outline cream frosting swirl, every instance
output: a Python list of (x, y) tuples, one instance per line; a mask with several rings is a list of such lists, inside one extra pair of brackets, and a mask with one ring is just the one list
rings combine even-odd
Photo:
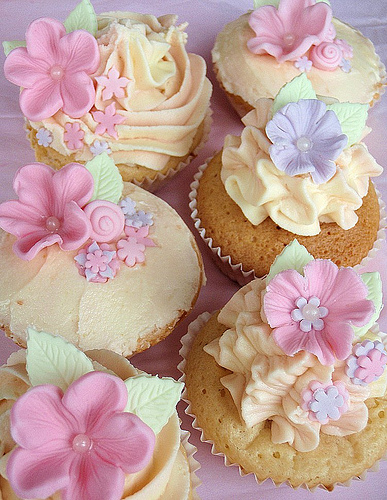
[(242, 120), (245, 126), (240, 137), (230, 135), (226, 137), (222, 157), (221, 179), (229, 196), (237, 203), (248, 220), (254, 225), (258, 225), (268, 217), (281, 227), (295, 234), (311, 236), (320, 233), (320, 222), (334, 222), (344, 229), (349, 229), (355, 225), (358, 219), (355, 212), (362, 204), (362, 199), (368, 192), (369, 178), (380, 175), (383, 171), (370, 154), (364, 142), (345, 149), (336, 161), (337, 170), (334, 176), (327, 182), (316, 185), (308, 174), (299, 175), (292, 177), (281, 171), (275, 166), (269, 155), (270, 142), (265, 134), (265, 127), (271, 116), (273, 100), (264, 98), (257, 101), (256, 109), (247, 114)]
[[(190, 475), (189, 468), (184, 451), (180, 443), (180, 430), (178, 417), (176, 411), (167, 424), (157, 436), (153, 458), (144, 470), (126, 476), (122, 499), (151, 500), (165, 500), (173, 497), (188, 500), (190, 496)], [(0, 498), (7, 500), (16, 500), (16, 496), (11, 489), (6, 477), (6, 464), (9, 454), (15, 445), (10, 434), (9, 423), (9, 413), (14, 401), (23, 394), (31, 387), (25, 365), (25, 351), (19, 351), (11, 355), (6, 365), (0, 368), (0, 494)], [(88, 358), (92, 359), (95, 370), (113, 372), (124, 380), (139, 373), (126, 359), (111, 352), (110, 351), (87, 351)], [(61, 494), (57, 491), (49, 500), (61, 500)]]
[[(333, 365), (323, 366), (315, 356), (303, 350), (292, 356), (287, 356), (275, 343), (270, 326), (266, 323), (262, 305), (262, 295), (265, 291), (266, 283), (264, 279), (256, 279), (238, 291), (220, 312), (217, 320), (227, 328), (223, 335), (204, 347), (205, 351), (216, 359), (216, 363), (233, 372), (221, 378), (222, 385), (228, 389), (243, 421), (250, 427), (267, 420), (271, 420), (271, 438), (274, 443), (288, 443), (297, 450), (303, 452), (315, 449), (319, 445), (320, 433), (338, 436), (345, 436), (361, 431), (367, 425), (368, 411), (365, 400), (370, 397), (384, 396), (386, 388), (386, 376), (368, 386), (354, 385), (345, 373), (345, 361), (336, 361)], [(342, 381), (349, 395), (348, 411), (337, 421), (330, 420), (325, 424), (309, 419), (308, 414), (302, 407), (302, 393), (314, 379), (325, 383)]]
[[(164, 168), (170, 157), (183, 157), (190, 152), (193, 139), (208, 110), (212, 87), (206, 76), (206, 65), (203, 57), (187, 52), (185, 47), (187, 36), (184, 31), (186, 24), (176, 26), (176, 15), (164, 16), (158, 19), (151, 15), (145, 15), (128, 12), (111, 12), (99, 16), (99, 29), (96, 36), (100, 52), (101, 63), (94, 77), (107, 77), (112, 69), (127, 81), (121, 92), (117, 92), (120, 97), (104, 95), (104, 81), (96, 80), (96, 105), (78, 121), (59, 111), (52, 117), (40, 122), (31, 122), (31, 127), (37, 131), (43, 127), (52, 134), (51, 148), (64, 155), (75, 155), (76, 161), (86, 161), (94, 157), (90, 150), (95, 140), (107, 142), (116, 164), (140, 165), (158, 171)], [(124, 120), (116, 124), (114, 130), (118, 135), (117, 140), (107, 132), (97, 133), (98, 124), (93, 113), (103, 112), (114, 103), (117, 115)], [(65, 124), (77, 122), (83, 134), (83, 148), (75, 150), (70, 149), (64, 139)]]

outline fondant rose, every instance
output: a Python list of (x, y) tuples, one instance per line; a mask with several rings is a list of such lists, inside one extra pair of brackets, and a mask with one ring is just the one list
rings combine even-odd
[(340, 46), (335, 43), (329, 42), (322, 42), (320, 45), (312, 47), (309, 57), (315, 67), (322, 70), (333, 71), (339, 66), (343, 58), (343, 54)]
[(84, 209), (84, 211), (91, 223), (91, 232), (90, 237), (98, 242), (110, 242), (117, 238), (123, 232), (125, 221), (125, 217), (121, 209), (117, 204), (104, 200), (95, 200), (88, 204)]

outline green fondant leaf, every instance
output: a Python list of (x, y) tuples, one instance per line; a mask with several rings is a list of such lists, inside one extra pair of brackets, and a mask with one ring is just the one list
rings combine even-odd
[(290, 244), (288, 244), (282, 252), (277, 256), (270, 269), (270, 271), (266, 279), (267, 285), (271, 279), (277, 274), (282, 271), (290, 269), (294, 269), (301, 274), (303, 274), (303, 269), (305, 265), (309, 262), (313, 260), (313, 256), (307, 251), (305, 247), (300, 244), (297, 240), (293, 240)]
[(26, 46), (26, 42), (24, 41), (3, 41), (2, 44), (5, 55), (8, 56), (9, 53), (14, 49), (18, 47), (24, 47)]
[(83, 375), (94, 370), (91, 360), (81, 351), (72, 344), (60, 337), (43, 332), (38, 332), (32, 328), (28, 328), (27, 353), (27, 370), (32, 385), (51, 384), (58, 386), (65, 392), (69, 385)]
[(379, 317), (381, 311), (383, 306), (382, 301), (382, 283), (380, 275), (378, 272), (368, 272), (360, 275), (362, 280), (368, 288), (368, 292), (367, 299), (372, 301), (375, 307), (375, 311), (369, 322), (365, 326), (361, 327), (353, 327), (356, 336), (362, 339), (364, 338), (368, 331), (375, 323)]
[(297, 102), (301, 99), (316, 99), (317, 97), (315, 92), (310, 81), (305, 74), (306, 73), (302, 73), (296, 77), (288, 83), (283, 86), (278, 93), (274, 100), (273, 107), (273, 114), (290, 102)]
[(93, 7), (90, 0), (82, 0), (69, 15), (64, 23), (67, 33), (77, 30), (81, 29), (85, 30), (89, 32), (94, 36), (95, 36), (98, 28), (97, 23), (97, 18)]
[(94, 192), (91, 201), (96, 199), (109, 201), (113, 203), (118, 203), (122, 195), (123, 187), (123, 181), (118, 169), (113, 161), (106, 152), (96, 156), (85, 165), (94, 178)]
[(157, 434), (159, 433), (175, 410), (177, 404), (180, 398), (183, 384), (171, 378), (160, 378), (156, 376), (142, 375), (129, 378), (125, 381), (128, 391), (128, 402), (125, 410), (135, 414), (145, 422)]
[[(254, 0), (254, 9), (258, 9), (260, 7), (267, 5), (271, 5), (277, 7), (279, 6), (280, 0)], [(316, 0), (316, 3), (323, 2), (327, 3), (329, 6), (330, 4), (329, 0)]]
[(365, 126), (368, 114), (368, 104), (346, 103), (334, 103), (328, 105), (327, 109), (334, 111), (341, 125), (342, 131), (348, 138), (347, 148), (360, 140)]

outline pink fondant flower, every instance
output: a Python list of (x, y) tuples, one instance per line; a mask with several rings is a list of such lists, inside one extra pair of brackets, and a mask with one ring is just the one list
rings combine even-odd
[(387, 354), (382, 343), (379, 341), (366, 340), (361, 343), (356, 344), (353, 348), (353, 355), (349, 356), (346, 362), (347, 366), (346, 371), (347, 376), (351, 379), (354, 384), (365, 385), (376, 381), (382, 375), (387, 364)]
[(109, 242), (114, 240), (120, 236), (124, 229), (125, 221), (125, 217), (119, 205), (106, 200), (95, 200), (85, 206), (84, 211), (91, 223), (91, 230), (90, 237), (98, 242)]
[(264, 310), (269, 324), (273, 329), (273, 337), (277, 345), (288, 355), (293, 355), (302, 350), (315, 354), (323, 365), (331, 365), (336, 359), (345, 360), (351, 352), (354, 333), (351, 325), (364, 326), (370, 319), (374, 311), (373, 301), (367, 300), (368, 289), (356, 272), (350, 268), (339, 268), (329, 260), (313, 260), (304, 267), (304, 276), (293, 270), (286, 270), (279, 273), (269, 282), (264, 299)]
[(130, 226), (125, 226), (125, 232), (126, 236), (135, 238), (138, 243), (142, 244), (146, 247), (152, 247), (156, 246), (155, 242), (149, 237), (149, 226), (145, 226), (138, 228), (137, 228)]
[(319, 69), (329, 71), (333, 71), (338, 68), (343, 58), (343, 54), (341, 49), (339, 45), (333, 42), (323, 42), (317, 46), (312, 47), (309, 56), (313, 64), (313, 66)]
[(7, 466), (8, 478), (15, 493), (22, 498), (48, 498), (60, 489), (63, 500), (120, 500), (123, 492), (125, 473), (136, 473), (147, 465), (153, 453), (155, 438), (153, 431), (135, 415), (124, 411), (127, 400), (127, 390), (123, 381), (117, 377), (101, 372), (91, 372), (78, 379), (63, 393), (60, 388), (50, 384), (33, 387), (16, 401), (11, 411), (11, 435), (19, 446), (11, 453)]
[(64, 141), (67, 143), (67, 147), (72, 150), (81, 149), (83, 146), (84, 131), (80, 127), (80, 125), (77, 121), (73, 123), (65, 123)]
[(122, 239), (117, 242), (117, 254), (118, 258), (124, 262), (128, 267), (133, 267), (137, 263), (141, 263), (145, 261), (145, 244), (137, 239), (136, 235), (130, 236), (125, 239)]
[(79, 118), (90, 110), (95, 100), (95, 91), (93, 82), (89, 75), (93, 74), (98, 68), (100, 59), (99, 49), (95, 38), (89, 33), (83, 30), (79, 30), (66, 34), (66, 30), (62, 23), (54, 19), (46, 18), (40, 18), (31, 23), (26, 32), (26, 47), (14, 48), (5, 61), (4, 70), (6, 78), (13, 83), (23, 88), (20, 95), (20, 107), (26, 117), (33, 121), (40, 121), (52, 116), (61, 109), (73, 118)]
[(336, 381), (331, 384), (323, 384), (317, 381), (314, 381), (309, 384), (309, 388), (303, 391), (302, 396), (302, 408), (310, 413), (308, 415), (312, 421), (317, 421), (323, 425), (327, 424), (331, 420), (337, 421), (348, 409), (349, 394), (343, 382), (339, 381)]
[(74, 259), (80, 275), (86, 277), (87, 281), (98, 283), (105, 283), (108, 279), (112, 279), (115, 277), (120, 265), (118, 260), (116, 257), (116, 253), (106, 242), (99, 245), (94, 241), (93, 243), (85, 248), (82, 248)]
[(294, 64), (296, 68), (300, 70), (302, 72), (309, 72), (312, 68), (312, 61), (309, 60), (307, 56), (303, 56), (296, 60)]
[(105, 112), (99, 111), (92, 112), (94, 120), (99, 123), (96, 128), (95, 133), (101, 135), (105, 133), (105, 132), (111, 136), (118, 139), (118, 134), (115, 128), (116, 125), (121, 123), (125, 121), (125, 117), (116, 114), (115, 102), (106, 107)]
[(351, 59), (353, 56), (353, 50), (352, 46), (348, 44), (349, 43), (342, 39), (336, 39), (335, 42), (340, 48), (345, 59)]
[(42, 248), (58, 243), (63, 250), (74, 250), (82, 246), (89, 237), (91, 229), (90, 221), (82, 209), (92, 196), (94, 187), (94, 181), (90, 172), (82, 165), (75, 163), (68, 164), (60, 170), (56, 171), (44, 164), (36, 163), (19, 168), (14, 180), (14, 189), (20, 200), (6, 201), (0, 205), (0, 227), (18, 238), (13, 247), (16, 254), (24, 260), (31, 260)]
[(102, 93), (103, 100), (107, 100), (110, 99), (114, 96), (118, 98), (122, 98), (125, 94), (124, 90), (127, 86), (130, 80), (125, 77), (121, 77), (117, 69), (113, 66), (109, 71), (107, 76), (103, 75), (95, 78), (99, 85), (105, 87)]
[(249, 24), (256, 36), (247, 41), (247, 45), (249, 50), (255, 54), (263, 54), (267, 53), (273, 56), (280, 62), (297, 59), (305, 54), (313, 44), (317, 45), (323, 40), (330, 29), (332, 14), (331, 8), (324, 2), (314, 4), (309, 0), (281, 0), (278, 9), (271, 5), (266, 5), (259, 8), (252, 13), (249, 19)]

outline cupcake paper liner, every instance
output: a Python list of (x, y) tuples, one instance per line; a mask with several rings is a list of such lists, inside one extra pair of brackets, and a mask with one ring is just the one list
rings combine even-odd
[[(193, 418), (192, 427), (200, 432), (200, 441), (211, 444), (211, 454), (223, 457), (224, 463), (227, 467), (238, 467), (240, 476), (253, 475), (258, 485), (262, 484), (267, 481), (271, 481), (274, 487), (278, 487), (284, 484), (295, 490), (301, 488), (311, 492), (320, 489), (331, 492), (335, 487), (340, 486), (349, 487), (353, 481), (365, 480), (368, 472), (375, 472), (379, 471), (381, 461), (387, 460), (387, 452), (369, 468), (359, 475), (351, 478), (344, 482), (339, 482), (333, 483), (331, 488), (328, 489), (325, 485), (320, 484), (310, 488), (307, 484), (303, 483), (297, 487), (293, 487), (287, 480), (279, 483), (270, 478), (261, 481), (253, 472), (246, 472), (239, 464), (231, 462), (223, 452), (217, 450), (216, 443), (206, 438), (205, 432), (197, 423), (196, 415), (193, 413), (190, 400), (188, 399), (186, 386), (182, 394), (182, 399), (187, 405), (185, 413)], [(196, 335), (214, 313), (204, 312), (198, 316), (195, 320), (188, 325), (187, 333), (181, 339), (182, 346), (179, 352), (182, 360), (177, 367), (182, 374), (178, 381), (185, 382), (185, 375), (186, 359)], [(383, 333), (382, 337), (383, 343), (387, 346), (387, 335)], [(380, 333), (377, 325), (370, 330), (376, 333)]]
[(201, 500), (196, 491), (197, 487), (201, 485), (201, 481), (196, 473), (200, 468), (200, 464), (194, 457), (195, 453), (197, 452), (197, 448), (189, 442), (190, 432), (182, 429), (181, 430), (181, 443), (184, 448), (186, 452), (190, 471), (192, 500)]
[[(214, 246), (212, 238), (206, 236), (206, 230), (201, 224), (201, 220), (198, 216), (197, 205), (197, 192), (200, 180), (212, 157), (207, 159), (205, 163), (199, 167), (198, 172), (195, 174), (194, 179), (190, 186), (191, 190), (189, 194), (190, 201), (189, 206), (191, 210), (191, 217), (194, 221), (194, 225), (200, 236), (210, 250), (212, 258), (224, 274), (242, 286), (246, 284), (253, 279), (257, 277), (252, 269), (247, 271), (243, 269), (242, 263), (238, 263), (232, 262), (231, 256), (223, 254), (221, 246)], [(375, 256), (381, 247), (386, 238), (385, 231), (387, 224), (386, 206), (379, 192), (375, 186), (375, 190), (378, 197), (380, 213), (379, 226), (376, 239), (372, 247), (368, 253), (359, 264), (355, 265), (354, 269), (358, 271), (366, 266)]]

